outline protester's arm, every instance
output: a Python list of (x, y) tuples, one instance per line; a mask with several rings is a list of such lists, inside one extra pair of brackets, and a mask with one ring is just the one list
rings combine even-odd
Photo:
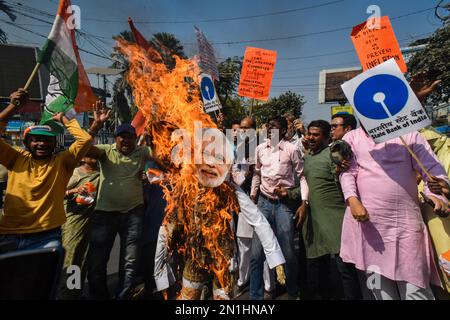
[(260, 158), (259, 149), (257, 146), (256, 151), (256, 158), (255, 169), (254, 169), (252, 181), (251, 186), (251, 191), (250, 196), (252, 200), (252, 201), (256, 202), (256, 199), (261, 182), (261, 163)]
[(21, 88), (11, 94), (10, 97), (10, 102), (7, 107), (0, 112), (0, 123), (7, 123), (10, 117), (13, 115), (27, 102), (28, 98), (28, 91), (25, 90)]
[[(369, 220), (369, 215), (366, 209), (363, 205), (359, 198), (358, 190), (356, 181), (358, 173), (357, 160), (354, 154), (349, 167), (345, 172), (341, 173), (340, 177), (340, 181), (342, 189), (343, 194), (347, 204), (350, 208), (352, 216), (358, 221), (363, 222)], [(347, 134), (344, 138), (345, 141), (349, 143), (352, 148), (354, 148), (353, 141), (352, 137)]]
[[(94, 139), (97, 135), (99, 130), (103, 128), (104, 124), (108, 119), (112, 111), (111, 109), (106, 108), (105, 104), (99, 99), (93, 106), (93, 110), (94, 120), (89, 129), (88, 128), (88, 132)], [(97, 159), (101, 158), (105, 154), (104, 150), (92, 145), (88, 151), (86, 156)]]
[(160, 291), (164, 290), (170, 287), (176, 280), (172, 270), (169, 264), (169, 259), (170, 257), (168, 247), (168, 236), (167, 231), (165, 226), (161, 226), (159, 230), (155, 254), (154, 275), (157, 290)]
[(299, 186), (292, 189), (288, 189), (287, 191), (287, 195), (288, 199), (294, 202), (299, 203), (301, 200), (302, 199), (301, 194), (301, 186)]
[(259, 239), (264, 250), (269, 267), (272, 268), (285, 263), (285, 260), (276, 237), (269, 223), (262, 213), (242, 189), (238, 188), (235, 192), (239, 203), (240, 209), (239, 218), (243, 218), (247, 223), (253, 227), (255, 232)]
[(153, 152), (151, 147), (150, 146), (146, 146), (143, 150), (144, 150), (144, 156), (146, 161), (153, 161), (159, 169), (165, 172), (167, 171), (167, 167), (166, 166), (161, 159), (158, 158), (153, 155)]
[(232, 166), (231, 171), (231, 176), (233, 181), (236, 185), (240, 187), (245, 181), (248, 173), (248, 170), (240, 169), (238, 164), (236, 163), (235, 162)]
[(105, 122), (107, 121), (111, 114), (112, 110), (108, 108), (107, 109), (105, 105), (101, 100), (97, 100), (93, 106), (92, 105), (93, 109), (94, 120), (89, 129), (88, 130), (89, 134), (94, 137), (97, 135), (99, 130), (103, 128)]
[(430, 80), (428, 76), (427, 72), (422, 72), (413, 76), (411, 82), (410, 80), (410, 85), (419, 100), (423, 105), (426, 100), (427, 96), (434, 91), (435, 91), (442, 81), (440, 80)]
[(436, 194), (440, 194), (444, 196), (448, 199), (450, 200), (450, 185), (448, 182), (443, 179), (436, 177), (432, 177), (432, 179), (427, 181), (427, 185), (431, 192)]
[(308, 200), (309, 192), (309, 190), (306, 179), (303, 174), (303, 167), (304, 163), (301, 157), (300, 158), (300, 153), (296, 151), (291, 154), (291, 161), (293, 162), (295, 171), (297, 175), (300, 179), (300, 185), (302, 202), (304, 202)]
[[(415, 132), (406, 136), (410, 139), (406, 141), (410, 146), (413, 151), (429, 173), (432, 176), (443, 180), (449, 182), (448, 176), (428, 143), (419, 133)], [(431, 192), (428, 186), (429, 180), (428, 176), (426, 174), (414, 159), (412, 159), (414, 169), (420, 173), (425, 183), (424, 191), (426, 196), (428, 196), (435, 204), (434, 212), (437, 214), (444, 214), (447, 210), (448, 201), (446, 197), (435, 193)]]
[[(0, 112), (0, 123), (7, 123), (10, 117), (14, 114), (20, 109), (23, 104), (25, 104), (28, 98), (28, 92), (22, 89), (18, 89), (18, 91), (14, 92), (10, 95), (10, 102), (4, 110)], [(0, 164), (4, 165), (10, 171), (15, 162), (21, 153), (8, 144), (4, 140), (0, 138)]]
[(68, 150), (63, 154), (75, 165), (86, 155), (90, 148), (93, 140), (91, 136), (81, 128), (78, 122), (75, 118), (70, 120), (62, 113), (57, 113), (53, 118), (53, 120), (58, 121), (64, 125), (66, 129), (70, 132), (75, 139), (75, 142), (71, 144)]

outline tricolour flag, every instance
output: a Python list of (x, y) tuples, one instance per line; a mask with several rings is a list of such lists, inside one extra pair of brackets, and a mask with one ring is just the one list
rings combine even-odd
[(60, 0), (57, 14), (48, 38), (39, 55), (38, 62), (47, 66), (50, 73), (50, 82), (46, 99), (46, 105), (41, 120), (41, 124), (49, 122), (54, 113), (61, 112), (66, 112), (72, 109), (78, 113), (90, 110), (95, 102), (96, 98), (91, 88), (90, 83), (81, 61), (75, 38), (75, 33), (70, 0)]

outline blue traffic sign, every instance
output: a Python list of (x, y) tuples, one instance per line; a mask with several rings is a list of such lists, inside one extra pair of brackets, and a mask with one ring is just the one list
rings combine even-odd
[(379, 74), (364, 80), (357, 88), (354, 94), (354, 107), (364, 116), (371, 119), (378, 119), (376, 120), (386, 119), (397, 114), (404, 108), (407, 103), (409, 95), (407, 86), (400, 78), (387, 74)]
[(214, 85), (212, 81), (209, 77), (203, 76), (205, 77), (202, 77), (200, 86), (201, 88), (201, 93), (204, 100), (213, 100), (215, 96), (215, 92)]

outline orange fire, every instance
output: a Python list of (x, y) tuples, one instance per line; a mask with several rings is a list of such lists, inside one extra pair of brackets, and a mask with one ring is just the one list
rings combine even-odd
[[(132, 86), (135, 103), (142, 112), (146, 119), (148, 133), (151, 137), (155, 156), (169, 165), (166, 183), (162, 184), (167, 205), (163, 223), (171, 234), (172, 230), (180, 231), (179, 239), (174, 237), (169, 242), (169, 247), (194, 262), (199, 269), (213, 272), (222, 288), (229, 290), (231, 279), (229, 268), (230, 259), (233, 255), (234, 237), (230, 224), (232, 218), (231, 213), (239, 211), (233, 188), (225, 183), (214, 189), (201, 186), (195, 173), (195, 164), (184, 163), (180, 166), (175, 165), (170, 161), (172, 149), (182, 138), (173, 140), (172, 133), (175, 129), (185, 129), (193, 138), (194, 134), (194, 122), (201, 121), (204, 128), (216, 128), (216, 125), (204, 111), (199, 91), (199, 68), (195, 59), (181, 59), (175, 55), (176, 66), (171, 70), (166, 67), (157, 51), (146, 51), (138, 46), (119, 40), (119, 48), (129, 59), (128, 83)], [(195, 155), (192, 149), (191, 156)]]

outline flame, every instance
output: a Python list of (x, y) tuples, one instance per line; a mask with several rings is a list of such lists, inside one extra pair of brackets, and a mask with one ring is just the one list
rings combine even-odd
[(136, 104), (146, 118), (147, 132), (151, 136), (155, 156), (169, 166), (166, 184), (162, 184), (165, 199), (167, 203), (163, 224), (173, 235), (169, 242), (169, 247), (193, 262), (198, 269), (214, 273), (222, 289), (230, 290), (231, 276), (229, 270), (229, 264), (234, 252), (234, 236), (230, 226), (232, 212), (238, 212), (238, 204), (232, 188), (226, 182), (216, 188), (206, 188), (200, 185), (195, 174), (195, 165), (184, 163), (180, 166), (175, 165), (170, 161), (172, 149), (180, 141), (171, 137), (175, 129), (181, 128), (194, 137), (194, 122), (201, 121), (203, 127), (218, 128), (209, 115), (204, 112), (199, 89), (199, 68), (196, 59), (184, 59), (174, 56), (176, 66), (170, 70), (163, 64), (160, 54), (151, 48), (148, 52), (134, 44), (119, 39), (119, 50), (128, 57), (130, 67), (127, 76)]

